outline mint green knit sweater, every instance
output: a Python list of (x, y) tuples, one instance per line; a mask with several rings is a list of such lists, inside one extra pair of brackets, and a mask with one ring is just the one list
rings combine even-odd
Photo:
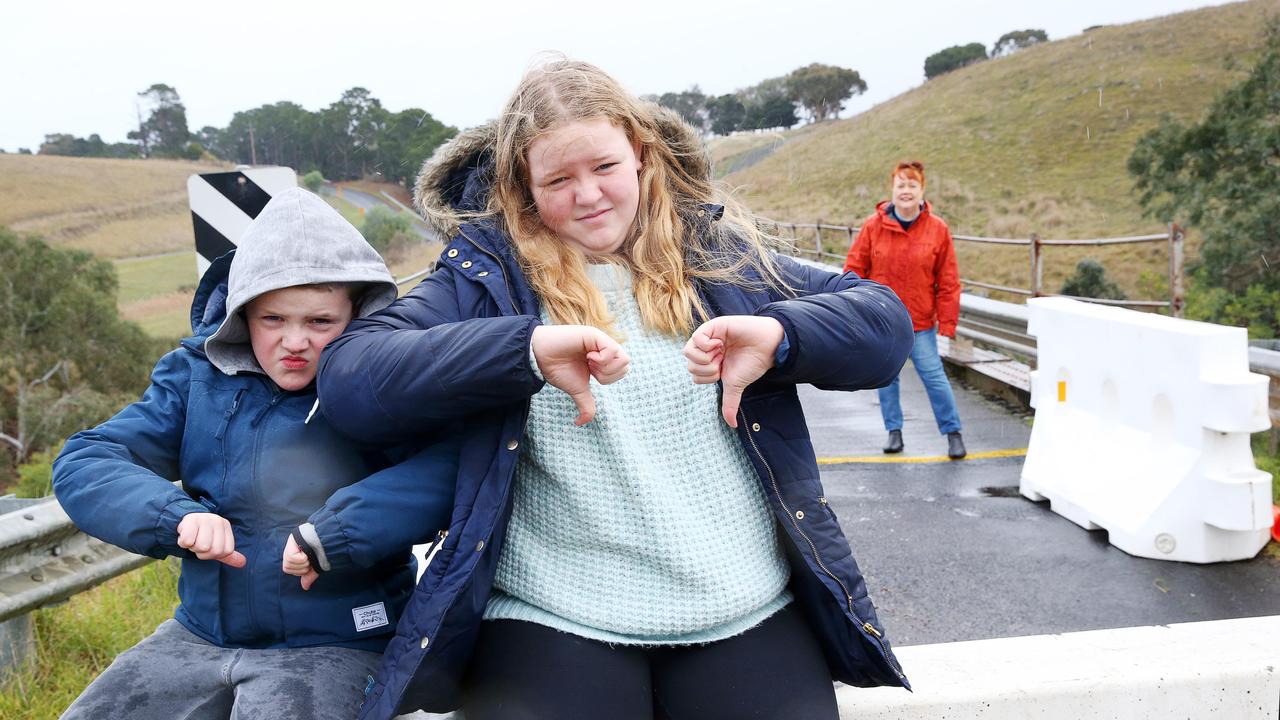
[(592, 423), (575, 428), (576, 407), (567, 394), (549, 384), (533, 397), (523, 452), (515, 472), (513, 510), (485, 618), (525, 620), (604, 642), (628, 644), (675, 644), (708, 642), (731, 637), (755, 626), (790, 602), (789, 570), (757, 475), (734, 432), (722, 421), (716, 385), (694, 385), (682, 354), (684, 340), (650, 331), (642, 325), (627, 270), (614, 265), (592, 265), (589, 274), (604, 293), (631, 360), (627, 376), (612, 385), (590, 384), (598, 408)]

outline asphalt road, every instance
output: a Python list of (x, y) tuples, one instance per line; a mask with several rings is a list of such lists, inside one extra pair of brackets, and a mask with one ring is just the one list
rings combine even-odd
[[(907, 645), (1280, 614), (1280, 561), (1264, 553), (1250, 561), (1199, 565), (1135, 558), (1109, 545), (1104, 531), (1087, 531), (1017, 493), (1023, 457), (982, 457), (983, 453), (1025, 449), (1030, 431), (1029, 418), (955, 386), (970, 459), (957, 462), (868, 462), (886, 459), (879, 450), (885, 438), (875, 391), (850, 394), (818, 391), (806, 386), (800, 390), (820, 459), (864, 458), (860, 461), (823, 465), (825, 490), (851, 542), (890, 637), (896, 644)], [(902, 385), (907, 455), (916, 460), (945, 454), (945, 438), (939, 435), (921, 385), (909, 365)]]
[[(377, 206), (385, 206), (393, 210), (402, 210), (383, 198), (361, 191), (350, 188), (343, 188), (341, 197), (357, 207), (367, 210)], [(418, 218), (414, 215), (411, 224), (412, 229), (423, 238), (430, 241), (440, 241), (436, 234), (432, 231)]]

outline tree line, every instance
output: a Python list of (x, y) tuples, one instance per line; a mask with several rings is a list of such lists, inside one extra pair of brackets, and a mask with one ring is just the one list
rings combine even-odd
[(717, 96), (706, 95), (696, 84), (684, 91), (645, 96), (645, 98), (675, 111), (688, 123), (701, 131), (724, 135), (741, 130), (755, 130), (794, 127), (801, 119), (796, 110), (801, 110), (812, 123), (835, 117), (844, 109), (845, 101), (866, 91), (867, 84), (856, 70), (817, 63), (813, 63), (783, 76), (767, 79), (747, 88)]
[[(235, 113), (226, 127), (206, 126), (192, 132), (178, 89), (159, 82), (138, 93), (138, 127), (127, 134), (128, 142), (106, 143), (97, 133), (85, 138), (66, 133), (47, 133), (38, 153), (81, 157), (213, 159), (242, 164), (271, 164), (292, 167), (300, 173), (318, 172), (330, 180), (358, 179), (372, 176), (410, 186), (423, 161), (439, 146), (457, 133), (457, 128), (444, 124), (420, 107), (391, 112), (363, 86), (346, 90), (337, 101), (318, 111), (310, 111), (293, 102), (283, 101)], [(838, 115), (847, 99), (866, 91), (867, 85), (856, 70), (815, 63), (732, 93), (708, 97), (695, 84), (689, 90), (645, 97), (674, 110), (698, 130), (724, 135), (740, 130), (790, 128), (801, 121), (801, 113), (815, 123)]]
[(925, 79), (931, 79), (954, 70), (991, 58), (1006, 56), (1028, 47), (1049, 41), (1047, 33), (1041, 29), (1014, 30), (1004, 34), (994, 43), (989, 53), (982, 43), (976, 42), (948, 47), (927, 57), (924, 64)]
[(206, 126), (194, 132), (189, 129), (184, 105), (177, 90), (167, 84), (155, 84), (139, 93), (139, 127), (127, 134), (131, 142), (105, 143), (96, 133), (84, 139), (63, 133), (48, 134), (39, 150), (41, 154), (91, 157), (213, 159), (243, 164), (286, 165), (303, 174), (316, 171), (333, 180), (357, 179), (372, 176), (408, 185), (434, 149), (457, 133), (457, 128), (444, 124), (419, 107), (392, 112), (366, 89), (357, 86), (344, 92), (338, 100), (318, 111), (310, 111), (295, 103), (283, 101), (235, 113), (226, 128)]

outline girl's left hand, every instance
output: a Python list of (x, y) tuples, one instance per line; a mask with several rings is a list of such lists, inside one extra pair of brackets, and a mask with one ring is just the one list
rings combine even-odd
[(684, 348), (684, 354), (688, 360), (688, 369), (695, 383), (707, 384), (719, 381), (723, 383), (722, 414), (728, 426), (736, 428), (739, 403), (745, 388), (774, 366), (777, 349), (784, 336), (784, 329), (779, 321), (769, 317), (738, 315), (717, 317), (698, 327)]

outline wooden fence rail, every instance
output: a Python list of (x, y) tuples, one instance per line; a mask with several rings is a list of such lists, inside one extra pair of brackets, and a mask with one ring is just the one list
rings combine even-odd
[[(1145, 235), (1102, 238), (1074, 239), (1043, 239), (1034, 233), (1028, 238), (1000, 238), (964, 235), (952, 235), (954, 241), (985, 244), (1024, 246), (1029, 248), (1029, 287), (1023, 288), (1000, 285), (962, 277), (960, 282), (965, 285), (1030, 297), (1057, 296), (1062, 295), (1044, 291), (1043, 276), (1044, 248), (1049, 247), (1090, 246), (1103, 246), (1142, 243), (1167, 243), (1169, 256), (1168, 273), (1169, 295), (1168, 300), (1116, 300), (1092, 298), (1075, 298), (1101, 304), (1140, 308), (1167, 308), (1172, 316), (1182, 318), (1185, 306), (1184, 271), (1184, 230), (1176, 224), (1171, 224), (1166, 232)], [(845, 255), (825, 251), (823, 232), (837, 232), (845, 234), (849, 247), (856, 237), (860, 227), (827, 224), (820, 221), (813, 223), (796, 223), (762, 219), (761, 223), (766, 227), (772, 226), (774, 234), (787, 238), (783, 230), (788, 230), (797, 252), (820, 259), (844, 261)], [(812, 232), (812, 247), (807, 243)]]

